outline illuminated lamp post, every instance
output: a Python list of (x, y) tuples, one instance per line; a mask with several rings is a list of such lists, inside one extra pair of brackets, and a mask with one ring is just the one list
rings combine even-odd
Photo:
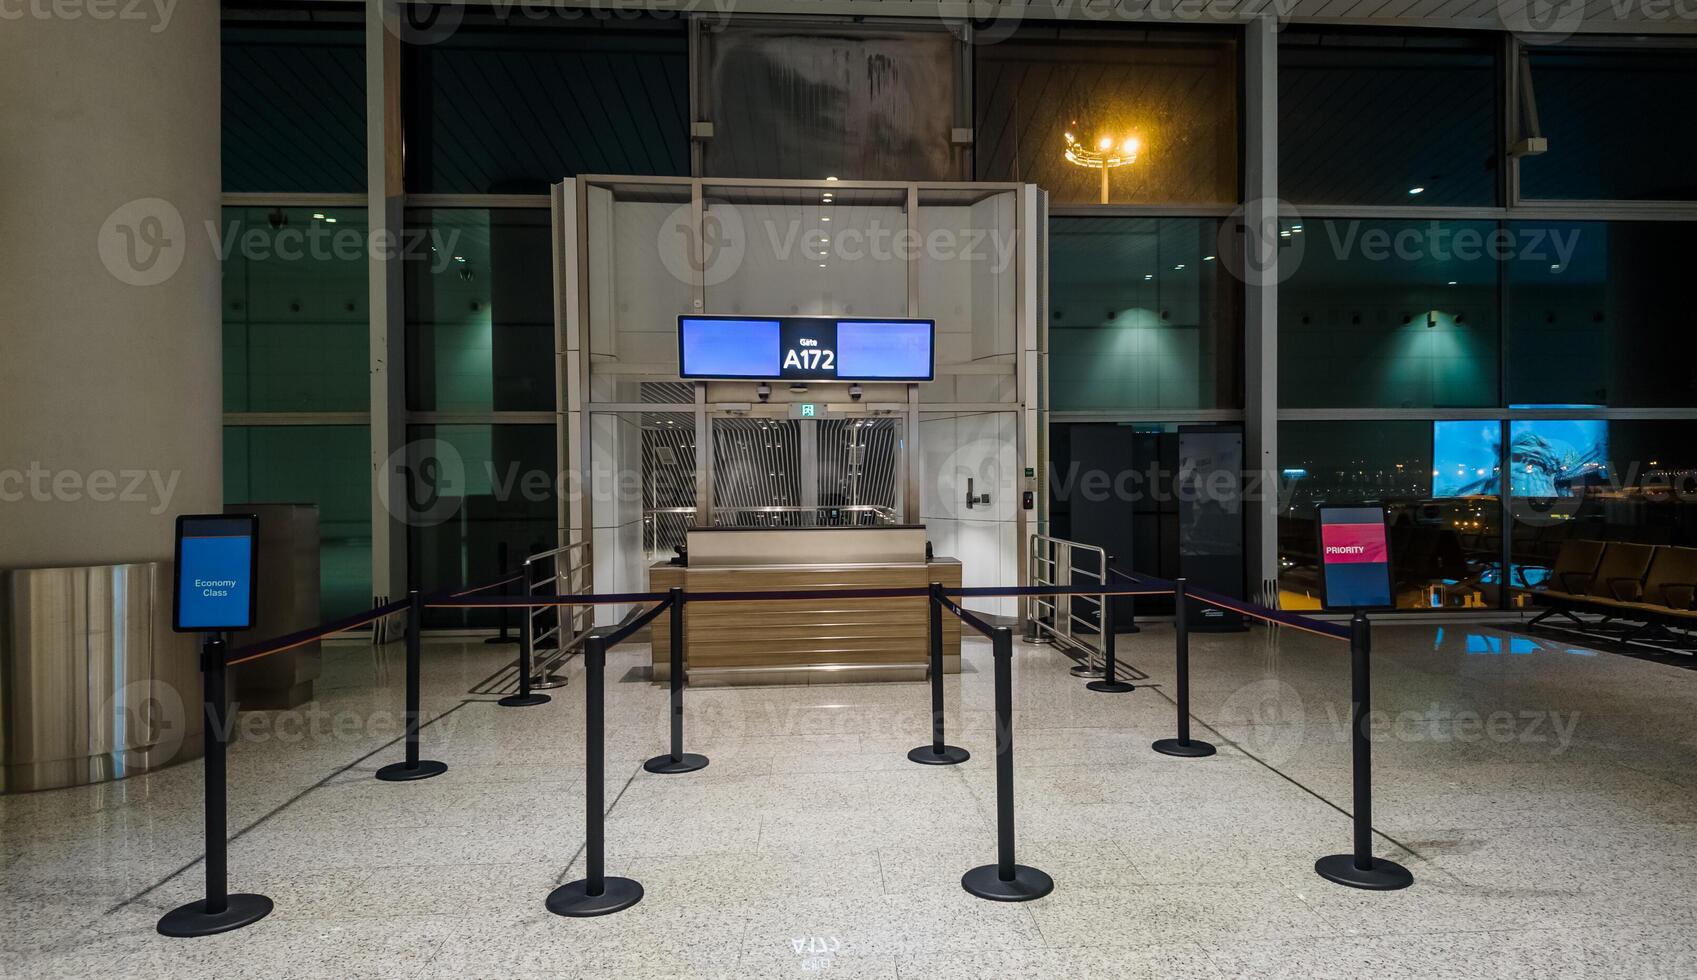
[(1093, 146), (1078, 140), (1069, 130), (1065, 135), (1065, 157), (1068, 162), (1081, 167), (1100, 170), (1101, 176), (1101, 203), (1109, 204), (1109, 171), (1134, 163), (1141, 146), (1140, 140), (1135, 136), (1127, 136), (1117, 139), (1107, 135), (1099, 136)]

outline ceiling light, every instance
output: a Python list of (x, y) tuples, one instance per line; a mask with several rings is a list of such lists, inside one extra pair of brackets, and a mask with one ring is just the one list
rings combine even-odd
[(1408, 195), (1418, 195), (1424, 192), (1425, 188), (1422, 186), (1413, 186), (1408, 191)]
[(312, 218), (318, 220), (322, 220), (326, 217), (324, 213), (316, 212), (312, 214)]
[(1447, 282), (1447, 286), (1453, 286), (1457, 285), (1457, 281), (1451, 280)]
[(1203, 258), (1203, 261), (1214, 261), (1217, 257), (1214, 255), (1208, 255)]
[(834, 182), (838, 181), (838, 177), (834, 176), (828, 176), (824, 179), (829, 182)]
[(1147, 281), (1151, 280), (1155, 277), (1151, 274), (1146, 274), (1143, 278)]
[(333, 217), (327, 217), (324, 219), (326, 223), (337, 223), (337, 219)]
[(1181, 263), (1174, 266), (1174, 271), (1181, 271), (1185, 268), (1185, 264)]

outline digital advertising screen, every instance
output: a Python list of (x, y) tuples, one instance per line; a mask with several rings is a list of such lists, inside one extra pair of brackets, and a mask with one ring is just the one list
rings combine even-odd
[(695, 380), (719, 380), (916, 382), (933, 380), (935, 327), (933, 320), (818, 317), (765, 317), (679, 316), (680, 377)]
[[(1573, 496), (1581, 486), (1607, 479), (1609, 454), (1608, 421), (1596, 419), (1566, 420), (1526, 419), (1511, 421), (1508, 468), (1511, 497), (1552, 497)], [(1494, 421), (1441, 421), (1433, 423), (1433, 472), (1432, 495), (1437, 498), (1501, 494), (1500, 463), (1500, 424)]]
[(251, 515), (185, 515), (177, 518), (173, 629), (178, 632), (209, 632), (251, 629), (255, 614), (257, 558), (256, 550), (257, 518)]
[(1383, 507), (1320, 507), (1319, 512), (1320, 548), (1324, 605), (1328, 610), (1386, 609), (1394, 607), (1387, 531)]
[(1607, 479), (1609, 454), (1608, 423), (1605, 419), (1586, 420), (1517, 420), (1510, 423), (1509, 473), (1511, 495), (1518, 497), (1549, 497), (1572, 496), (1584, 485)]

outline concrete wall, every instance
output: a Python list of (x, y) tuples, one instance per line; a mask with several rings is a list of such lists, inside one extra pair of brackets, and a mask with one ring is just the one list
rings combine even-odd
[(216, 227), (220, 197), (219, 10), (211, 0), (186, 0), (173, 6), (27, 5), (0, 35), (0, 291), (0, 523), (0, 565), (11, 567), (169, 559), (174, 515), (222, 508), (220, 267), (208, 226)]

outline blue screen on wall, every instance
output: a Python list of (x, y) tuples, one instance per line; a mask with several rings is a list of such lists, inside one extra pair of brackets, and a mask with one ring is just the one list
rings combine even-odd
[(780, 321), (776, 319), (751, 319), (684, 317), (680, 319), (680, 376), (687, 378), (777, 378), (780, 362)]
[(837, 348), (838, 376), (844, 378), (871, 379), (930, 380), (933, 372), (933, 324), (929, 321), (839, 321), (837, 325)]
[(931, 381), (934, 376), (934, 320), (868, 319), (804, 316), (761, 318), (718, 316), (680, 316), (679, 321), (680, 376), (687, 379), (716, 380), (861, 381)]

